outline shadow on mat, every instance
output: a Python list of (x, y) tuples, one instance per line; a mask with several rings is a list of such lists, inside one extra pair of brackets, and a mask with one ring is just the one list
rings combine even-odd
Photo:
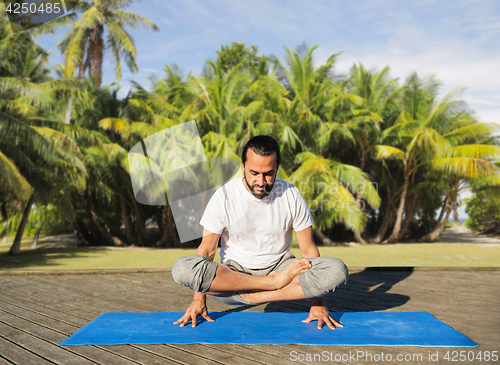
[[(379, 311), (401, 306), (408, 302), (410, 297), (406, 295), (388, 292), (393, 286), (409, 277), (413, 272), (413, 267), (404, 267), (402, 268), (368, 268), (363, 271), (350, 274), (347, 284), (325, 298), (325, 303), (330, 312)], [(308, 312), (310, 308), (310, 302), (304, 300), (300, 301), (274, 302), (267, 304), (264, 309), (265, 312), (292, 312), (303, 311)]]

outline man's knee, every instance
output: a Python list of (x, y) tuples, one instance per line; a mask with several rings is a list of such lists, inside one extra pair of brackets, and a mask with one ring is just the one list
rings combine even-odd
[(190, 281), (189, 269), (188, 269), (190, 261), (190, 256), (183, 256), (176, 259), (172, 268), (172, 274), (174, 281), (180, 284), (182, 284), (185, 282)]
[(303, 277), (303, 285), (301, 284), (304, 293), (308, 299), (316, 299), (324, 297), (346, 284), (348, 280), (348, 269), (342, 260), (330, 257), (311, 258), (312, 268), (300, 275)]
[(334, 289), (334, 290), (339, 288), (347, 283), (349, 274), (347, 266), (345, 265), (343, 261), (337, 258), (325, 257), (327, 265), (324, 272), (328, 272), (327, 277), (330, 279), (327, 286)]
[(174, 263), (172, 270), (172, 274), (174, 281), (189, 288), (194, 291), (200, 292), (204, 292), (208, 290), (214, 278), (217, 267), (218, 264), (201, 255), (191, 255), (189, 256), (183, 256), (178, 258)]

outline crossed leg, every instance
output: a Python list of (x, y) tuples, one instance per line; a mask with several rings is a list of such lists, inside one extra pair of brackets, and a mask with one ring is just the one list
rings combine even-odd
[[(299, 275), (297, 274), (288, 284), (281, 288), (276, 290), (263, 291), (245, 292), (238, 292), (242, 299), (251, 304), (259, 304), (267, 302), (277, 301), (294, 300), (307, 299), (303, 291), (299, 281)], [(277, 272), (273, 272), (269, 275), (272, 275)]]
[[(264, 270), (257, 270), (247, 269), (229, 259), (227, 264), (218, 264), (202, 256), (197, 255), (180, 257), (175, 263), (172, 272), (175, 281), (189, 288), (194, 291), (204, 293), (223, 303), (234, 305), (253, 304), (276, 301), (306, 299), (313, 300), (324, 297), (345, 284), (348, 277), (348, 269), (342, 261), (336, 258), (322, 257), (306, 259), (296, 259), (290, 251), (275, 267)], [(231, 270), (232, 265), (239, 271)]]
[[(299, 274), (305, 272), (311, 267), (311, 263), (305, 259), (293, 261), (287, 268), (282, 271), (274, 271), (266, 276), (255, 276), (243, 273), (224, 265), (218, 265), (215, 276), (206, 294), (215, 296), (229, 292), (237, 292), (245, 300), (244, 296), (249, 299), (248, 303), (255, 304), (259, 302), (261, 294), (266, 293), (279, 293), (278, 297), (282, 297), (288, 293), (292, 294), (299, 289), (295, 296), (300, 295), (303, 297), (295, 299), (304, 299), (305, 297), (303, 293), (298, 280)], [(289, 298), (285, 299), (271, 299), (263, 301), (284, 300), (291, 300), (296, 298)], [(276, 295), (269, 295), (264, 298), (271, 298)]]

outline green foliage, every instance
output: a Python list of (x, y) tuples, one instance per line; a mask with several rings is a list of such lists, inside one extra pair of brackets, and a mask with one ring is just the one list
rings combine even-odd
[(229, 45), (221, 46), (221, 50), (216, 52), (218, 56), (217, 60), (220, 64), (224, 72), (230, 72), (235, 67), (239, 65), (244, 66), (257, 66), (259, 59), (257, 56), (258, 51), (258, 47), (254, 45), (247, 48), (244, 43), (233, 42), (229, 47)]
[[(71, 220), (85, 239), (94, 244), (133, 244), (150, 246), (156, 243), (147, 239), (145, 222), (165, 224), (163, 241), (175, 241), (176, 235), (173, 218), (163, 214), (169, 207), (140, 205), (135, 198), (131, 183), (127, 155), (131, 147), (158, 132), (192, 120), (196, 120), (206, 158), (230, 158), (238, 160), (246, 140), (258, 134), (272, 135), (281, 144), (282, 160), (278, 176), (295, 184), (303, 194), (314, 216), (316, 230), (328, 230), (334, 235), (339, 224), (359, 233), (368, 226), (371, 234), (380, 226), (384, 217), (399, 217), (400, 227), (419, 215), (423, 224), (419, 228), (424, 234), (434, 229), (437, 213), (447, 201), (447, 209), (454, 205), (459, 192), (473, 180), (481, 186), (497, 184), (499, 167), (493, 163), (500, 150), (492, 135), (497, 126), (476, 122), (456, 92), (452, 92), (441, 100), (437, 99), (439, 83), (432, 79), (421, 79), (415, 74), (402, 84), (389, 76), (390, 69), (368, 70), (359, 62), (345, 78), (335, 74), (336, 53), (320, 66), (313, 60), (316, 47), (300, 46), (293, 50), (287, 48), (283, 62), (258, 55), (258, 47), (235, 42), (229, 46), (222, 46), (216, 61), (207, 61), (203, 76), (184, 75), (178, 65), (165, 66), (165, 77), (154, 81), (151, 89), (136, 83), (125, 99), (119, 99), (116, 84), (99, 87), (103, 49), (111, 49), (119, 80), (122, 57), (132, 71), (137, 69), (132, 38), (123, 28), (141, 25), (159, 30), (145, 18), (119, 10), (130, 2), (100, 1), (81, 1), (75, 12), (82, 17), (75, 22), (77, 15), (60, 18), (39, 28), (37, 33), (50, 32), (57, 27), (74, 24), (59, 45), (66, 59), (65, 70), (60, 66), (58, 79), (48, 78), (46, 53), (33, 42), (28, 32), (13, 36), (5, 21), (0, 24), (0, 168), (0, 222), (18, 222), (33, 188), (36, 192), (35, 209), (28, 220), (27, 233), (34, 233), (42, 206), (61, 215), (43, 215), (45, 234), (59, 222)], [(190, 164), (165, 156), (158, 171), (170, 170), (171, 164)], [(77, 69), (82, 80), (71, 79)], [(90, 80), (83, 78), (87, 68)]]
[(468, 214), (467, 225), (473, 230), (488, 233), (500, 234), (500, 187), (493, 187), (487, 189), (475, 191), (475, 194), (470, 198), (464, 199), (467, 205), (466, 212)]
[[(40, 236), (53, 235), (61, 233), (68, 233), (73, 232), (70, 219), (64, 216), (63, 211), (54, 204), (46, 204), (48, 205), (37, 206), (33, 207), (28, 218), (25, 230), (26, 236), (34, 236), (38, 226), (42, 221), (42, 227), (40, 231)], [(17, 230), (21, 219), (21, 215), (14, 215), (4, 224), (0, 225), (0, 236), (8, 235), (9, 236), (14, 236)]]

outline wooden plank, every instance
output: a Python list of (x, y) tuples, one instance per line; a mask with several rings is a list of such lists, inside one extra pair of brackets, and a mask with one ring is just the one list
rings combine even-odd
[(46, 341), (22, 331), (4, 324), (0, 322), (0, 332), (3, 338), (9, 340), (10, 342), (22, 344), (23, 347), (31, 352), (36, 354), (41, 357), (56, 364), (80, 364), (85, 365), (94, 363), (83, 357), (67, 351), (64, 349), (53, 345)]
[[(56, 346), (63, 341), (68, 338), (68, 336), (54, 331), (12, 315), (3, 313), (1, 322), (18, 329), (31, 334), (50, 343), (52, 346)], [(69, 346), (65, 348), (70, 352), (81, 355), (100, 364), (116, 364), (131, 365), (136, 363), (115, 355), (110, 352), (94, 346)]]
[(175, 361), (187, 364), (205, 365), (209, 365), (220, 364), (220, 362), (214, 361), (207, 358), (202, 355), (204, 354), (196, 354), (177, 348), (173, 345), (136, 345), (136, 347), (154, 354), (158, 355), (163, 356), (172, 360)]
[(3, 312), (11, 314), (32, 322), (36, 323), (60, 333), (70, 335), (77, 331), (80, 328), (77, 326), (68, 324), (41, 314), (37, 313), (18, 307), (6, 303), (2, 303), (2, 305), (0, 308), (0, 321), (3, 317), (2, 316)]
[(189, 345), (175, 345), (175, 347), (198, 354), (203, 354), (203, 356), (214, 361), (229, 365), (253, 365), (261, 363), (257, 361), (247, 358), (243, 356), (233, 354), (226, 352), (214, 347), (211, 347), (199, 344), (193, 344)]
[(32, 353), (28, 351), (22, 347), (7, 340), (0, 334), (0, 352), (4, 358), (17, 365), (35, 364), (40, 365), (52, 365), (53, 363), (48, 361), (42, 357)]
[(15, 364), (2, 357), (1, 352), (0, 353), (0, 365), (12, 365)]
[(6, 298), (6, 296), (2, 296), (0, 299), (0, 308), (6, 303), (15, 306), (43, 315), (47, 316), (78, 327), (81, 327), (90, 322), (89, 320), (59, 311), (49, 308), (40, 306), (31, 302), (26, 301), (20, 298), (13, 298), (16, 300), (12, 300), (12, 298)]
[[(39, 314), (23, 310), (18, 310), (23, 315), (20, 317), (26, 320), (31, 320), (32, 323), (39, 324), (56, 332), (63, 334), (67, 337), (75, 332), (80, 328), (77, 327), (65, 328), (65, 332), (60, 329), (66, 324), (61, 322), (57, 323), (57, 321)], [(163, 363), (156, 358), (148, 355), (144, 355), (144, 352), (126, 345), (116, 345), (114, 346), (98, 346), (102, 349), (130, 360), (135, 360), (140, 363), (142, 363), (144, 357), (147, 364), (152, 363)], [(16, 312), (17, 317), (21, 315)], [(174, 363), (172, 362), (164, 362), (167, 363)], [(0, 308), (0, 315), (2, 311)], [(13, 308), (6, 308), (9, 309)]]
[(446, 275), (439, 276), (435, 275), (430, 275), (427, 272), (422, 275), (417, 276), (419, 277), (409, 278), (405, 283), (405, 287), (418, 287), (430, 289), (438, 287), (444, 291), (456, 293), (462, 293), (462, 294), (470, 292), (471, 283), (474, 283), (474, 290), (479, 292), (490, 291), (495, 287), (500, 287), (499, 280), (496, 275), (492, 275), (488, 272), (483, 273), (479, 277), (478, 273), (472, 272), (468, 278), (453, 277), (449, 276), (452, 273), (446, 273)]
[[(453, 289), (470, 288), (471, 283), (474, 283), (474, 288), (480, 289), (489, 288), (493, 285), (498, 285), (500, 277), (498, 272), (442, 272), (419, 272), (418, 275), (413, 275), (409, 277), (410, 281), (419, 283), (426, 282), (433, 285), (439, 285), (444, 288)], [(452, 283), (455, 285), (448, 285)]]
[(142, 364), (152, 365), (171, 364), (182, 364), (182, 362), (174, 361), (173, 360), (158, 354), (154, 354), (144, 349), (128, 345), (124, 346), (118, 346), (114, 345), (112, 346), (100, 346), (100, 347), (111, 350), (115, 353), (119, 354), (130, 359), (140, 362)]
[[(77, 302), (67, 299), (71, 299), (72, 293), (65, 292), (38, 282), (32, 278), (29, 281), (22, 278), (16, 278), (19, 280), (10, 281), (7, 283), (0, 284), (0, 290), (9, 290), (31, 296), (37, 299), (42, 298), (56, 303), (60, 303), (69, 308), (75, 308), (80, 311), (84, 311), (91, 314), (98, 313), (91, 309), (85, 308), (71, 304), (72, 303), (78, 304)], [(67, 295), (62, 297), (59, 293), (63, 293)]]
[[(51, 281), (45, 281), (46, 277), (38, 278), (37, 276), (37, 285), (43, 285), (47, 287), (49, 291), (53, 292), (53, 297), (60, 297), (59, 303), (70, 304), (81, 309), (86, 306), (91, 307), (96, 313), (100, 314), (107, 311), (130, 311), (134, 309), (138, 311), (144, 311), (137, 308), (130, 308), (129, 303), (125, 303), (118, 297), (110, 297), (108, 294), (106, 297), (101, 293), (93, 291), (92, 292), (68, 285)], [(104, 311), (99, 309), (101, 307), (106, 308)]]
[[(278, 358), (290, 359), (290, 352), (294, 350), (294, 348), (288, 349), (283, 346), (279, 345), (242, 345), (237, 347), (252, 349), (251, 350), (265, 354), (269, 354), (274, 356)], [(296, 364), (306, 364), (305, 362), (298, 360), (293, 362)], [(336, 361), (332, 363), (337, 363)]]
[[(44, 297), (48, 300), (54, 301), (58, 303), (76, 308), (80, 310), (87, 311), (95, 314), (95, 316), (102, 314), (104, 312), (110, 312), (131, 311), (128, 307), (119, 304), (100, 301), (96, 298), (90, 298), (84, 295), (73, 288), (71, 291), (65, 288), (55, 288), (42, 282), (38, 282), (31, 284), (36, 286), (35, 288), (27, 285), (19, 285), (15, 290), (20, 290), (26, 293)], [(91, 311), (86, 308), (92, 308), (92, 311)]]
[[(86, 296), (90, 299), (96, 300), (110, 304), (114, 304), (128, 307), (130, 310), (143, 312), (144, 311), (157, 311), (160, 309), (160, 305), (153, 305), (134, 300), (134, 298), (125, 293), (113, 292), (95, 287), (89, 287), (83, 280), (77, 282), (68, 276), (64, 281), (58, 283), (54, 280), (58, 278), (46, 276), (48, 277), (43, 277), (37, 278), (38, 280), (54, 287), (58, 286), (60, 291), (78, 292), (78, 294)], [(89, 275), (87, 279), (91, 278)]]
[[(80, 291), (87, 293), (93, 293), (93, 295), (97, 295), (107, 301), (115, 301), (118, 297), (120, 302), (132, 308), (150, 311), (158, 311), (169, 305), (171, 306), (177, 304), (177, 299), (173, 296), (162, 298), (162, 300), (158, 300), (158, 294), (153, 291), (148, 291), (149, 296), (146, 298), (139, 292), (130, 287), (120, 284), (107, 282), (98, 277), (90, 277), (82, 283), (77, 277), (69, 277), (65, 280), (64, 285), (78, 285)], [(155, 295), (150, 294), (155, 293)]]
[[(89, 283), (87, 280), (87, 289), (90, 290), (96, 291), (100, 290), (109, 295), (114, 289), (116, 294), (113, 295), (121, 298), (121, 302), (131, 301), (135, 304), (140, 303), (147, 305), (154, 304), (155, 306), (154, 311), (175, 311), (184, 312), (191, 302), (192, 300), (192, 292), (187, 289), (183, 291), (182, 297), (165, 292), (164, 294), (158, 287), (148, 290), (139, 290), (137, 291), (131, 288), (122, 286), (112, 287), (98, 288), (98, 282)], [(216, 310), (220, 311), (228, 308), (227, 306), (208, 298), (208, 301), (210, 310)], [(130, 308), (129, 311), (134, 311), (134, 308)], [(184, 289), (183, 287), (179, 286), (179, 288)], [(152, 310), (148, 308), (150, 312)]]
[[(136, 295), (142, 294), (151, 296), (151, 293), (155, 293), (153, 300), (161, 304), (175, 302), (175, 298), (188, 294), (192, 297), (192, 292), (188, 289), (174, 282), (169, 273), (170, 281), (156, 281), (150, 282), (147, 278), (143, 278), (140, 280), (126, 280), (121, 276), (109, 275), (107, 282), (108, 284), (113, 283), (113, 288), (108, 288), (112, 290), (115, 289), (123, 290), (125, 288)], [(94, 283), (89, 282), (89, 285), (96, 285)]]
[(49, 300), (44, 297), (28, 294), (22, 291), (18, 290), (14, 290), (10, 288), (2, 288), (1, 290), (3, 298), (7, 298), (9, 302), (21, 300), (37, 305), (41, 308), (47, 308), (52, 310), (56, 310), (62, 312), (73, 315), (80, 318), (87, 320), (91, 320), (95, 318), (95, 314), (75, 307), (59, 303), (53, 300)]
[(221, 350), (230, 354), (237, 356), (243, 356), (246, 358), (254, 360), (254, 361), (269, 365), (290, 365), (297, 363), (289, 360), (290, 357), (285, 357), (278, 356), (264, 352), (257, 351), (249, 347), (239, 345), (227, 344), (219, 345), (205, 345), (205, 346)]

